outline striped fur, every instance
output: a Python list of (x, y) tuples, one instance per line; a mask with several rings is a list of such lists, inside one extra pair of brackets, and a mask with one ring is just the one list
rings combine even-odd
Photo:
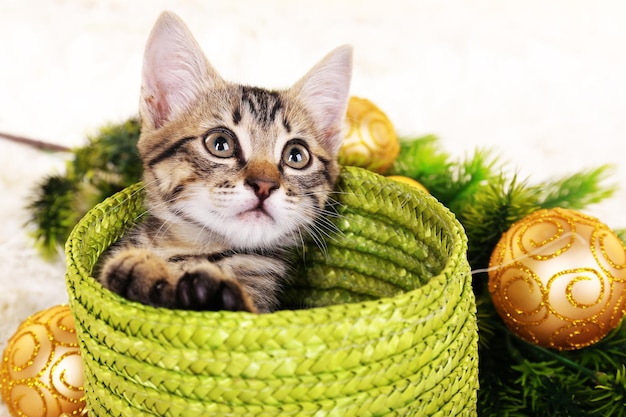
[(164, 13), (157, 22), (146, 47), (140, 106), (142, 133), (138, 145), (143, 162), (147, 217), (109, 252), (101, 268), (100, 281), (107, 287), (135, 301), (162, 307), (206, 310), (241, 310), (267, 313), (277, 307), (277, 296), (289, 270), (287, 252), (314, 231), (328, 201), (338, 174), (337, 153), (341, 144), (341, 128), (347, 100), (351, 69), (351, 48), (343, 47), (334, 50), (290, 89), (273, 91), (226, 82), (211, 67), (187, 28), (174, 14)]

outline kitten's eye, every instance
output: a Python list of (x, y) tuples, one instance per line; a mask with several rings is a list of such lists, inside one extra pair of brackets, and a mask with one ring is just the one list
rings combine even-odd
[(309, 164), (311, 159), (310, 154), (306, 146), (299, 142), (289, 142), (285, 147), (283, 151), (283, 162), (288, 166), (295, 169), (302, 169), (306, 168)]
[(219, 158), (229, 158), (234, 156), (236, 152), (236, 142), (232, 135), (229, 132), (221, 130), (216, 130), (218, 131), (209, 132), (204, 139), (205, 146), (210, 153)]

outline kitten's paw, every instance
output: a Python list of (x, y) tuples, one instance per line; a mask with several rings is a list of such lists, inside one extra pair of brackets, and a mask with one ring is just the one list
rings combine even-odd
[(218, 311), (222, 310), (235, 311), (243, 311), (256, 312), (256, 309), (248, 296), (240, 284), (234, 280), (222, 277), (214, 273), (208, 269), (202, 269), (185, 273), (178, 282), (176, 290), (176, 296), (178, 303), (178, 307), (183, 309), (203, 311)]
[(106, 261), (102, 269), (100, 280), (105, 287), (131, 300), (159, 307), (174, 307), (176, 299), (175, 288), (170, 282), (170, 273), (165, 262), (148, 251), (141, 249), (128, 249), (119, 251)]

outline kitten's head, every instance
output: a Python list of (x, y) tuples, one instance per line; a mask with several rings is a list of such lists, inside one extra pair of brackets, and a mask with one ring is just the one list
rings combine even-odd
[(189, 239), (218, 238), (226, 244), (239, 248), (261, 248), (291, 243), (312, 226), (327, 202), (338, 173), (337, 155), (342, 143), (341, 129), (346, 109), (351, 73), (352, 50), (347, 45), (332, 51), (290, 89), (273, 91), (231, 83), (222, 79), (209, 63), (184, 23), (172, 13), (163, 13), (155, 25), (145, 51), (140, 108), (142, 131), (138, 146), (144, 163), (144, 181), (147, 187), (148, 207), (152, 213), (187, 232)]

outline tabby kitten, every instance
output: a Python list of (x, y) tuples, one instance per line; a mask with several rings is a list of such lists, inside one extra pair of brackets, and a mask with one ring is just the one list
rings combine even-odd
[(302, 242), (302, 236), (313, 228), (328, 199), (338, 175), (337, 154), (342, 142), (341, 128), (346, 109), (351, 73), (352, 49), (346, 46), (335, 49), (288, 90), (273, 91), (231, 83), (222, 79), (209, 63), (187, 27), (176, 15), (166, 12), (160, 16), (151, 33), (145, 50), (140, 107), (142, 130), (138, 147), (143, 163), (147, 216), (119, 242), (104, 259), (99, 278), (105, 287), (130, 299), (154, 306), (196, 310), (222, 310), (268, 312), (277, 308), (277, 295), (288, 269), (285, 250)]

